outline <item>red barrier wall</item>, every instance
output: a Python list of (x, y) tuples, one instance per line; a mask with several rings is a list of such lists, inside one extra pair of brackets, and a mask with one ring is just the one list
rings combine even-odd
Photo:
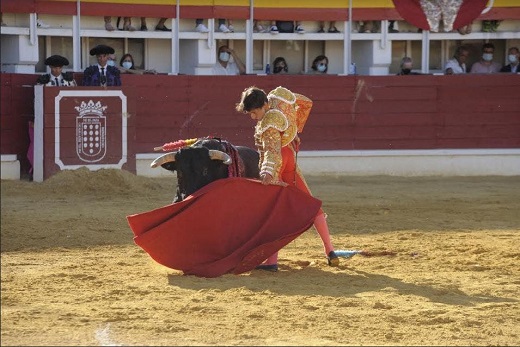
[[(302, 135), (302, 150), (435, 149), (494, 148), (520, 148), (520, 75), (508, 74), (442, 76), (427, 75), (413, 76), (314, 76), (310, 75), (260, 76), (185, 76), (151, 75), (123, 75), (122, 80), (126, 90), (135, 98), (135, 114), (131, 114), (136, 130), (132, 153), (152, 153), (154, 147), (176, 140), (210, 135), (222, 137), (236, 144), (253, 146), (252, 136), (254, 123), (248, 116), (236, 112), (234, 108), (243, 89), (253, 84), (267, 90), (282, 85), (313, 99), (314, 106)], [(17, 154), (22, 164), (22, 173), (27, 169), (26, 152), (28, 145), (27, 122), (32, 116), (34, 92), (32, 86), (38, 75), (2, 74), (1, 98), (1, 154)], [(81, 74), (75, 74), (76, 81), (81, 82)]]
[(1, 79), (0, 94), (0, 124), (1, 128), (0, 139), (0, 154), (17, 154), (19, 159), (22, 173), (27, 173), (30, 166), (29, 162), (26, 157), (26, 153), (29, 145), (28, 122), (34, 118), (34, 90), (33, 86), (38, 75), (16, 74), (7, 74), (0, 74)]

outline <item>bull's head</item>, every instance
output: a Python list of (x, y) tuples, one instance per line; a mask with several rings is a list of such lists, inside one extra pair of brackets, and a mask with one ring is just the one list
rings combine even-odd
[[(179, 151), (173, 151), (175, 152), (170, 152), (160, 156), (154, 160), (151, 164), (151, 168), (155, 168), (160, 165), (168, 163), (172, 163), (176, 161), (176, 156)], [(209, 150), (209, 158), (213, 160), (222, 160), (223, 164), (230, 165), (232, 161), (231, 157), (227, 154), (221, 151), (217, 150)]]
[(154, 168), (160, 165), (164, 168), (171, 171), (177, 171), (177, 193), (174, 202), (182, 201), (189, 195), (215, 180), (228, 177), (228, 167), (232, 162), (231, 156), (219, 150), (209, 150), (204, 147), (187, 147), (178, 151), (167, 153), (157, 158), (152, 162), (151, 167)]

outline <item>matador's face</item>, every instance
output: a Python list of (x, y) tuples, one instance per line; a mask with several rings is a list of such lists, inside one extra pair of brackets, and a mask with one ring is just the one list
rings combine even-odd
[(265, 103), (262, 107), (254, 109), (248, 112), (252, 120), (260, 121), (264, 116), (267, 111), (268, 111), (269, 107), (267, 103)]

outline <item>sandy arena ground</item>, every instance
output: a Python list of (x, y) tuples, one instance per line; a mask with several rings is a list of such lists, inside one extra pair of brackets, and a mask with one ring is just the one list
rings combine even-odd
[[(306, 176), (314, 195), (323, 201), (336, 249), (362, 249), (383, 253), (370, 257), (358, 255), (342, 261), (338, 269), (327, 266), (318, 234), (312, 228), (280, 252), (280, 272), (273, 273), (257, 270), (240, 275), (227, 275), (212, 279), (189, 276), (157, 264), (135, 243), (125, 216), (164, 206), (172, 200), (175, 180), (138, 177), (122, 171), (102, 170), (94, 173), (82, 169), (56, 175), (43, 183), (1, 181), (1, 346), (28, 345), (134, 346), (143, 345), (452, 345), (508, 346), (520, 344), (520, 177), (324, 177)], [(383, 251), (393, 251), (396, 255), (384, 255)]]

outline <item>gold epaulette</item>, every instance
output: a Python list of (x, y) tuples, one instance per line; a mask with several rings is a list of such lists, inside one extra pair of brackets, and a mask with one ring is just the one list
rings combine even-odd
[(273, 99), (277, 99), (283, 102), (285, 102), (289, 104), (294, 104), (296, 100), (296, 96), (289, 90), (283, 87), (279, 86), (270, 92), (267, 96), (269, 100)]
[(272, 109), (265, 113), (265, 114), (261, 121), (257, 125), (256, 130), (261, 134), (269, 128), (273, 128), (281, 132), (284, 132), (288, 128), (289, 124), (288, 120), (285, 116), (281, 111)]

